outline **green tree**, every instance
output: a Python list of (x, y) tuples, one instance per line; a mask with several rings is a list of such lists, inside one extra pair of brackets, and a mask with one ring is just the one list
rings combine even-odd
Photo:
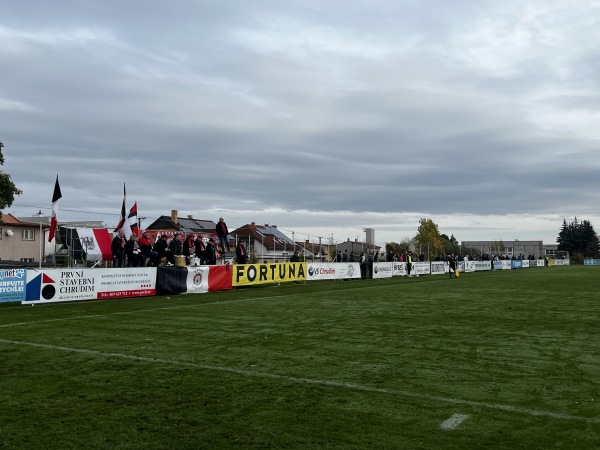
[(576, 262), (580, 262), (584, 258), (598, 257), (600, 254), (600, 241), (590, 221), (586, 220), (580, 221), (575, 217), (573, 222), (568, 222), (564, 218), (557, 240), (557, 250), (562, 251), (567, 251), (573, 258)]
[[(2, 216), (2, 210), (12, 205), (14, 201), (14, 198), (22, 193), (22, 191), (18, 189), (12, 181), (10, 175), (0, 171), (0, 221)], [(0, 166), (4, 164), (4, 158), (2, 150), (5, 145), (0, 141)]]
[(399, 257), (407, 253), (408, 249), (406, 244), (401, 244), (394, 242), (388, 242), (390, 243), (386, 243), (386, 254), (390, 254), (395, 255)]
[(419, 226), (415, 238), (416, 243), (420, 245), (423, 252), (428, 249), (429, 255), (436, 255), (444, 252), (444, 243), (439, 232), (438, 227), (431, 219), (426, 219), (422, 218), (419, 222)]

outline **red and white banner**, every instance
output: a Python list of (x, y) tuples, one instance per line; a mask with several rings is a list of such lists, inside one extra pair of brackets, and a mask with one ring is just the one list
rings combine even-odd
[(85, 252), (88, 261), (112, 261), (111, 243), (112, 239), (107, 229), (77, 228), (76, 232), (81, 243), (82, 250)]

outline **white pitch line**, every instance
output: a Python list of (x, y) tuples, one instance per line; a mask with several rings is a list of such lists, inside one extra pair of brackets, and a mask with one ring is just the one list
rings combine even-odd
[(304, 378), (266, 373), (249, 370), (201, 364), (191, 362), (171, 360), (118, 353), (58, 346), (55, 345), (0, 339), (0, 344), (26, 346), (64, 352), (84, 354), (93, 356), (168, 365), (228, 373), (249, 377), (270, 379), (279, 381), (345, 389), (357, 391), (391, 395), (419, 399), (427, 401), (494, 410), (530, 416), (551, 418), (556, 420), (573, 421), (595, 424), (600, 424), (600, 418), (579, 416), (555, 412), (524, 408), (510, 405), (473, 401), (393, 389), (379, 388), (357, 384), (335, 381)]
[(464, 414), (453, 414), (450, 418), (440, 424), (440, 429), (447, 431), (453, 430), (459, 427), (469, 416)]

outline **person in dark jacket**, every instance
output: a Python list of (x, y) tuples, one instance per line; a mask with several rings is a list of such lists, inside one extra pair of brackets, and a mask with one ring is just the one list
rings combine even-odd
[(174, 258), (168, 244), (168, 236), (164, 233), (160, 238), (154, 245), (153, 249), (157, 252), (156, 263), (157, 267), (160, 264), (162, 259), (165, 258), (166, 260), (166, 264), (174, 264)]
[(236, 255), (237, 263), (240, 264), (247, 264), (248, 256), (247, 251), (245, 247), (245, 241), (241, 239), (236, 247)]
[(174, 237), (173, 238), (169, 244), (169, 248), (174, 259), (175, 254), (176, 255), (183, 255), (183, 241), (181, 240), (183, 236), (179, 233), (175, 233)]
[(200, 258), (200, 264), (202, 265), (206, 264), (206, 254), (206, 249), (204, 241), (202, 235), (198, 235), (195, 241), (195, 251), (196, 257)]
[(126, 242), (125, 235), (123, 230), (119, 230), (117, 236), (114, 237), (111, 244), (111, 248), (113, 264), (113, 267), (117, 268), (121, 268), (125, 266), (126, 250)]
[(449, 268), (449, 276), (451, 279), (453, 274), (454, 274), (456, 279), (456, 259), (454, 255), (455, 254), (452, 254), (448, 256), (447, 260)]
[(216, 265), (217, 257), (217, 249), (215, 244), (215, 240), (212, 238), (210, 238), (205, 250), (205, 256), (206, 264), (209, 265)]
[(301, 251), (297, 250), (296, 250), (292, 256), (290, 258), (290, 262), (300, 262), (299, 252)]
[(222, 253), (226, 251), (229, 253), (230, 249), (229, 243), (227, 237), (229, 233), (226, 223), (224, 221), (223, 217), (219, 217), (219, 221), (216, 225), (216, 233), (219, 239)]
[(157, 257), (157, 252), (152, 249), (152, 245), (149, 240), (148, 233), (144, 231), (138, 241), (141, 254), (141, 262), (142, 266), (148, 266), (152, 267), (156, 265), (155, 261)]

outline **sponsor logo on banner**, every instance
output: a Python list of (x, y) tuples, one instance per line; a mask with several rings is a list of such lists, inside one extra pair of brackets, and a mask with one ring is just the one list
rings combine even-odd
[(412, 267), (411, 274), (413, 275), (417, 274), (418, 275), (423, 275), (430, 274), (430, 266), (429, 262), (414, 262), (413, 265), (413, 269)]
[(0, 302), (24, 301), (26, 288), (26, 269), (0, 269)]
[(271, 264), (256, 264), (234, 265), (233, 286), (239, 286), (257, 284), (262, 284), (280, 282), (302, 281), (306, 279), (306, 263), (275, 263)]
[(36, 270), (27, 270), (27, 286), (24, 304), (34, 303), (55, 302), (145, 296), (155, 295), (156, 273), (156, 268), (130, 268), (126, 269), (56, 269), (40, 271)]
[(392, 277), (393, 269), (393, 263), (389, 262), (379, 262), (373, 264), (373, 278), (388, 278)]
[(406, 270), (406, 263), (404, 262), (394, 262), (393, 265), (393, 271), (392, 275), (395, 276), (405, 276), (407, 275)]
[(447, 274), (448, 272), (448, 265), (446, 262), (442, 261), (434, 261), (432, 262), (431, 263), (431, 274), (434, 275)]
[(209, 290), (208, 276), (210, 268), (208, 267), (188, 267), (187, 286), (187, 293), (207, 293)]
[(318, 280), (355, 279), (360, 278), (360, 267), (359, 263), (313, 263), (308, 266), (307, 280), (311, 281)]

